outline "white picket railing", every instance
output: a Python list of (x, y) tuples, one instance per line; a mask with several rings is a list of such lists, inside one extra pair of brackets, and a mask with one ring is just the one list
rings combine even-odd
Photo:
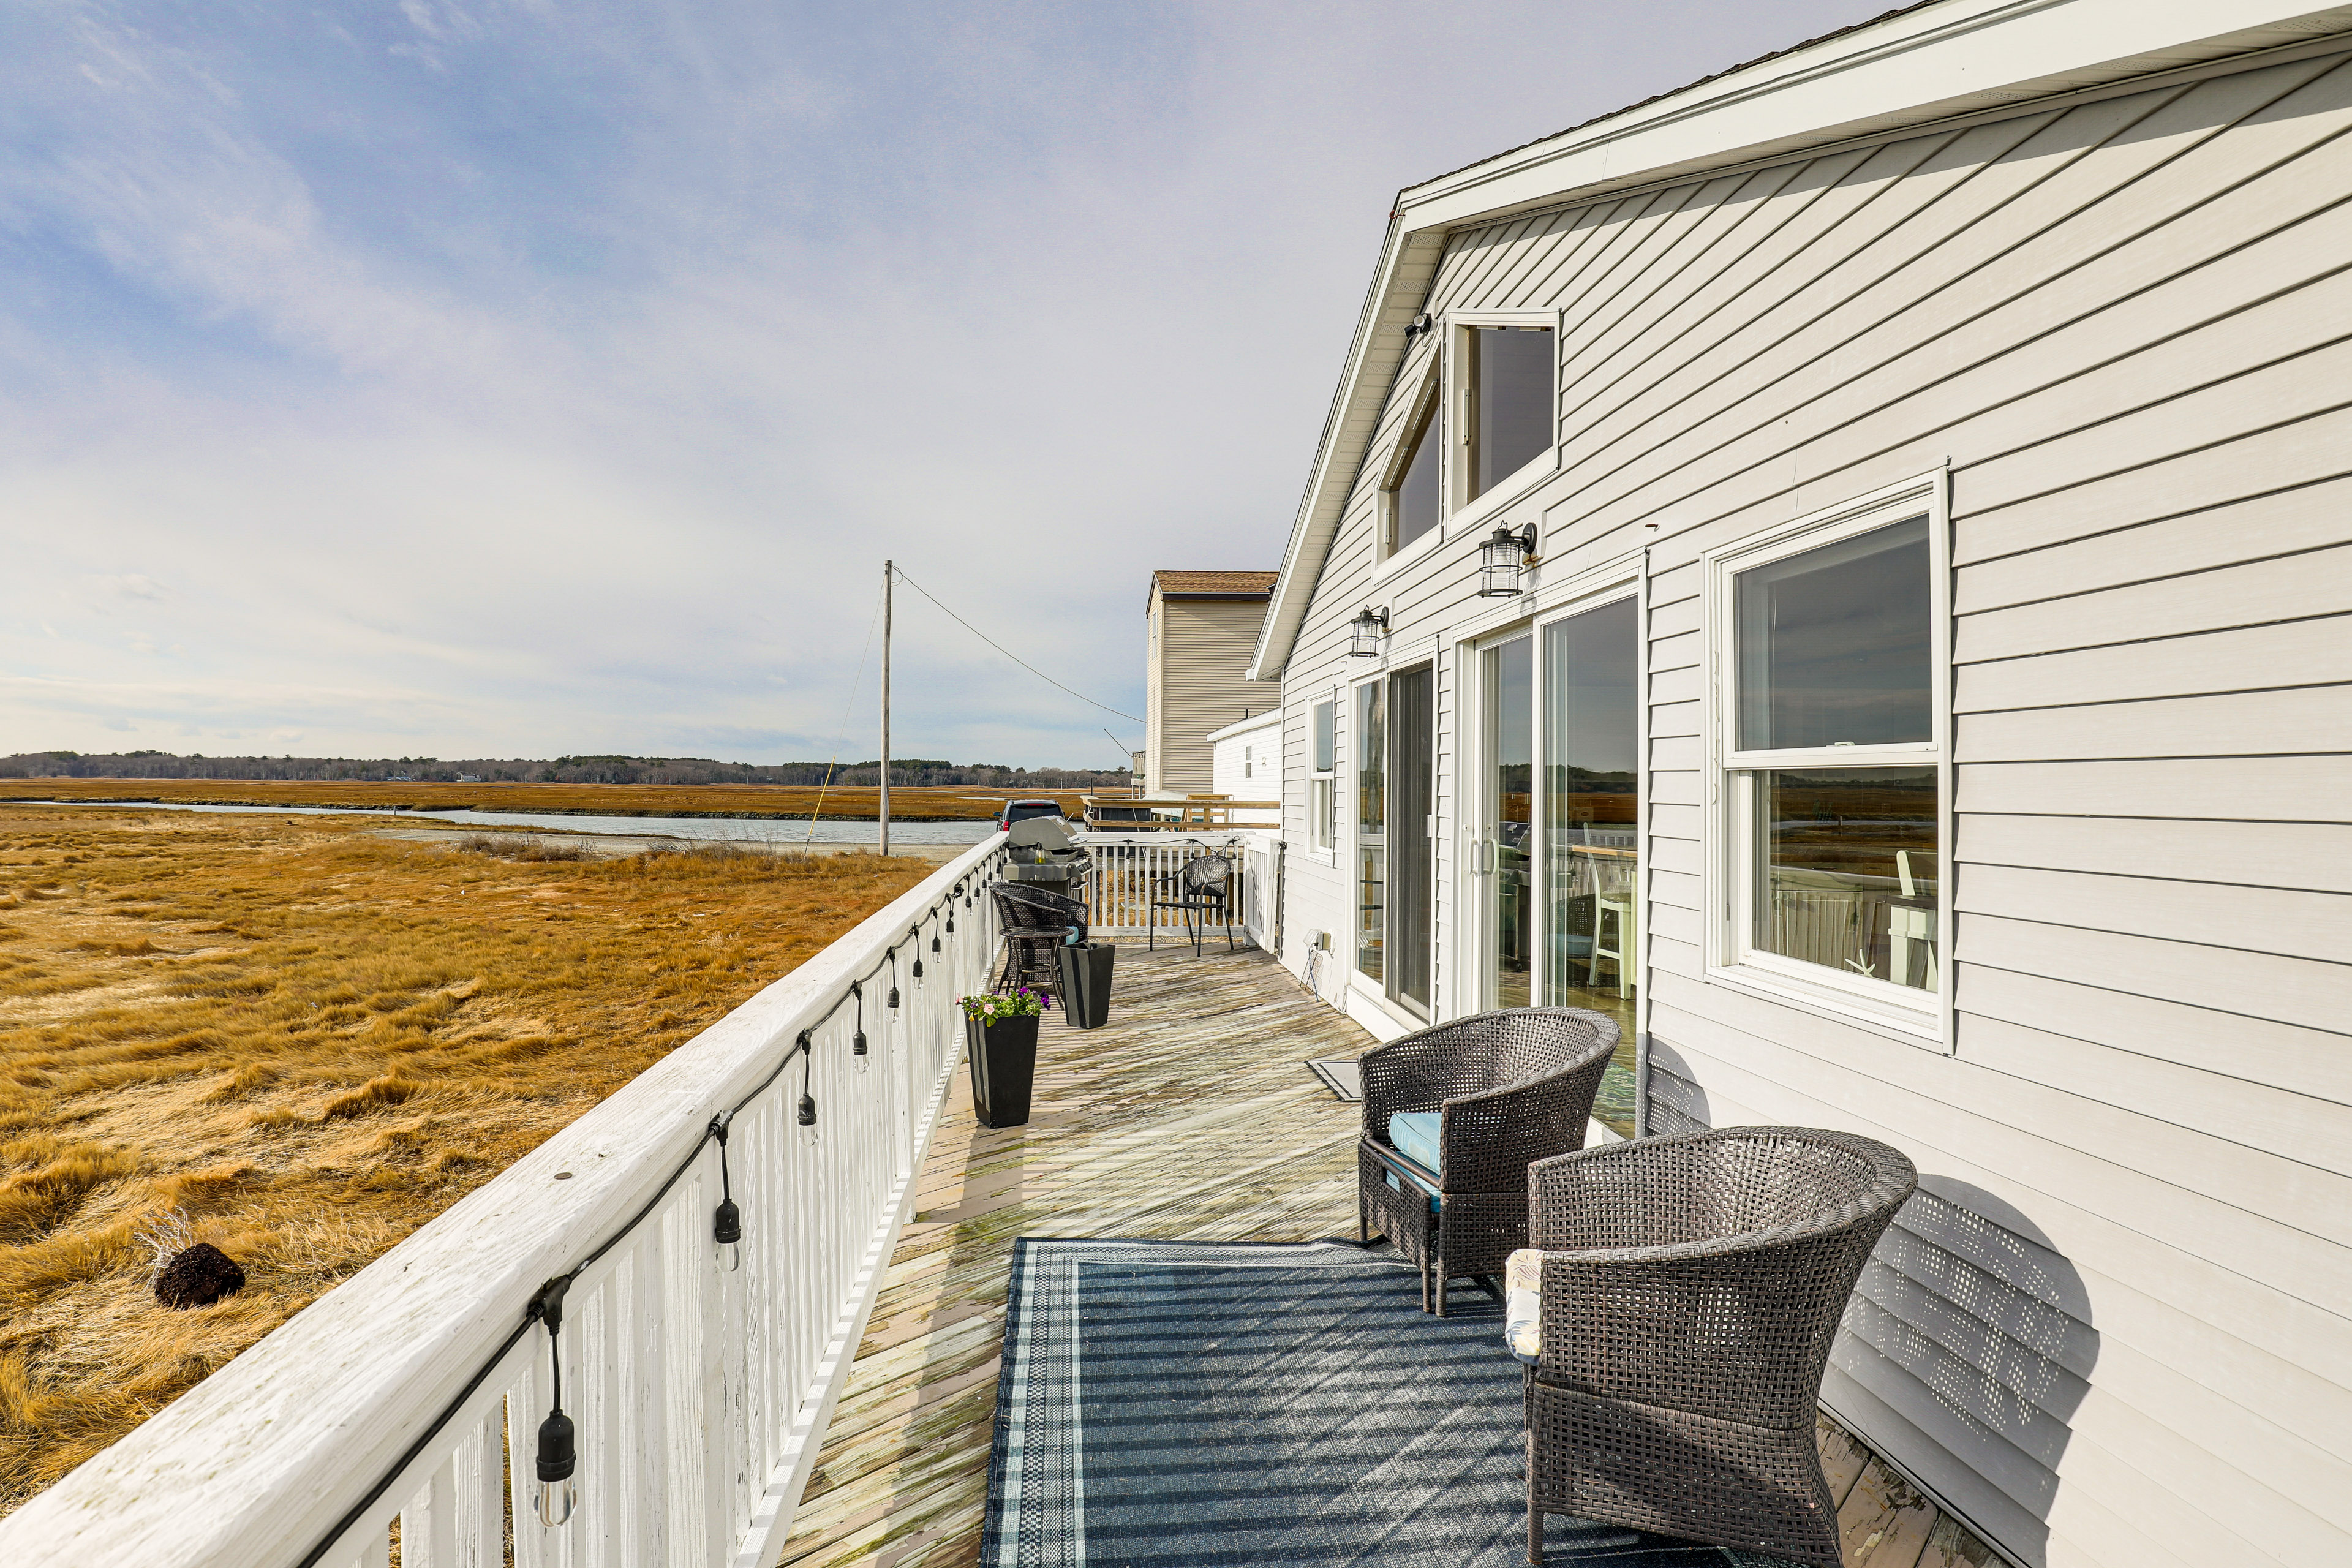
[[(509, 1531), (515, 1568), (656, 1568), (687, 1563), (765, 1568), (782, 1545), (894, 1247), (962, 1038), (954, 998), (984, 988), (996, 939), (991, 900), (981, 895), (1003, 850), (992, 837), (707, 1030), (0, 1524), (0, 1561), (16, 1568), (139, 1563), (145, 1568), (385, 1568), (396, 1527), (402, 1568), (501, 1568)], [(550, 1406), (550, 1334), (528, 1311), (544, 1281), (572, 1273), (560, 1336), (562, 1404), (578, 1427), (577, 1512), (561, 1528), (536, 1517), (535, 1438)], [(733, 1107), (726, 1167), (744, 1232), (740, 1271), (722, 1268), (711, 1235), (721, 1171), (710, 1120)], [(804, 1078), (818, 1120), (798, 1124)], [(853, 1052), (861, 1016), (869, 1051)]]
[(1156, 927), (1162, 933), (1181, 930), (1185, 921), (1178, 910), (1151, 908), (1154, 902), (1170, 897), (1168, 879), (1190, 859), (1207, 853), (1222, 856), (1234, 862), (1235, 931), (1246, 931), (1256, 945), (1270, 951), (1275, 947), (1275, 905), (1279, 885), (1280, 835), (1268, 831), (1220, 829), (1189, 834), (1087, 832), (1075, 836), (1094, 861), (1088, 898), (1090, 932), (1140, 935)]

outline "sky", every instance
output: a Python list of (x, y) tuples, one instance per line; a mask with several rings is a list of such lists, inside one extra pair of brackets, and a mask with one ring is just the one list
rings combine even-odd
[(979, 628), (1102, 707), (1055, 691), (900, 586), (894, 635), (894, 753), (1012, 765), (1117, 767), (1141, 731), (1145, 595), (1153, 568), (1275, 568), (1399, 188), (1885, 9), (1891, 0), (1561, 0), (1535, 4), (569, 4), (557, 0), (224, 0), (205, 5), (28, 0), (0, 9), (0, 749), (465, 758), (622, 752), (773, 762), (875, 755), (875, 614), (885, 558)]

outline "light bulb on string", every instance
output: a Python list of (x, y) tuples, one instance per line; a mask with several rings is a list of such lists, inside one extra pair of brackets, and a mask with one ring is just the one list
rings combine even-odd
[(897, 976), (895, 948), (890, 948), (887, 954), (891, 972), (891, 983), (887, 997), (886, 1006), (894, 1015), (900, 1009), (901, 1000)]
[(856, 1000), (856, 1021), (852, 1047), (854, 1056), (864, 1058), (868, 1053), (868, 1043), (866, 1035), (863, 1028), (862, 1009), (862, 982), (854, 981), (850, 987), (850, 994)]
[(924, 974), (924, 968), (919, 947), (920, 933), (919, 926), (909, 930), (909, 938), (917, 942), (917, 955), (910, 968), (910, 978), (919, 984)]
[(571, 1281), (569, 1275), (547, 1280), (532, 1302), (532, 1310), (547, 1326), (550, 1339), (552, 1394), (551, 1412), (539, 1426), (535, 1469), (538, 1483), (537, 1511), (542, 1525), (552, 1529), (566, 1524), (576, 1508), (576, 1436), (573, 1422), (562, 1410), (560, 1337), (564, 1296)]
[(739, 1206), (732, 1201), (728, 1160), (728, 1145), (731, 1114), (713, 1118), (709, 1130), (719, 1144), (723, 1198), (714, 1212), (712, 1235), (718, 1263), (727, 1272), (740, 1271), (741, 1264), (741, 1226)]
[(811, 1091), (810, 1077), (813, 1057), (812, 1031), (803, 1030), (798, 1037), (798, 1046), (803, 1056), (804, 1071), (803, 1094), (799, 1098), (796, 1119), (799, 1125), (812, 1128), (817, 1123), (817, 1107)]

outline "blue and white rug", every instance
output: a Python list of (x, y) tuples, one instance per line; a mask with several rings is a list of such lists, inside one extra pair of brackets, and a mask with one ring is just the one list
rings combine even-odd
[[(1444, 1321), (1420, 1312), (1418, 1275), (1410, 1265), (1343, 1244), (1265, 1245), (1024, 1239), (1014, 1247), (982, 1553), (982, 1568), (1165, 1568), (1266, 1563), (1518, 1568), (1526, 1563), (1521, 1372), (1501, 1343), (1500, 1308), (1474, 1289), (1456, 1289)], [(1553, 1516), (1546, 1531), (1547, 1563), (1582, 1568), (1761, 1568), (1772, 1560)]]

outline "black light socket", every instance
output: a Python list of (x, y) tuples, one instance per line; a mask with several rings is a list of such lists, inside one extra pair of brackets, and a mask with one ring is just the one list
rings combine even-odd
[(814, 1126), (817, 1121), (817, 1106), (811, 1094), (805, 1091), (799, 1099), (797, 1111), (797, 1123), (802, 1126)]
[(535, 1475), (541, 1483), (560, 1482), (572, 1479), (576, 1468), (575, 1424), (560, 1409), (550, 1414), (539, 1426)]

